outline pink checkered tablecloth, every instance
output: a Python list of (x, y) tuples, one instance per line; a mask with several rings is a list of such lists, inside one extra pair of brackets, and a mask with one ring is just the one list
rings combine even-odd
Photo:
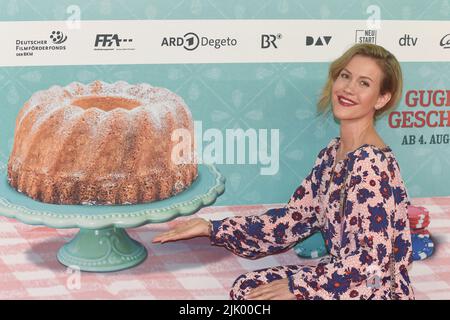
[[(228, 293), (231, 285), (238, 276), (249, 271), (278, 265), (302, 263), (307, 264), (316, 264), (316, 260), (299, 259), (292, 250), (284, 253), (255, 260), (240, 258), (222, 248), (211, 246), (207, 238), (200, 238), (165, 244), (152, 244), (151, 239), (157, 234), (187, 218), (180, 218), (168, 223), (148, 225), (138, 228), (128, 230), (131, 236), (145, 245), (149, 255), (145, 262), (132, 269), (111, 273), (76, 273), (62, 265), (56, 259), (56, 252), (65, 243), (70, 240), (77, 231), (76, 229), (58, 230), (40, 226), (25, 225), (15, 220), (0, 217), (0, 299), (206, 299), (228, 299)], [(414, 205), (426, 206), (430, 213), (431, 222), (429, 229), (435, 241), (436, 253), (429, 259), (414, 263), (410, 272), (417, 299), (450, 299), (450, 196), (437, 198), (417, 198), (412, 201)], [(282, 206), (282, 204), (271, 205), (216, 207), (205, 208), (198, 212), (198, 216), (210, 219), (219, 219), (230, 216), (259, 214), (270, 208)]]

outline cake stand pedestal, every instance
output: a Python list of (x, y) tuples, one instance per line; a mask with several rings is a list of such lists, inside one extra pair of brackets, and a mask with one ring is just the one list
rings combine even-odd
[(191, 215), (206, 206), (213, 204), (216, 200), (225, 190), (225, 179), (214, 165), (198, 165), (198, 178), (188, 189), (168, 199), (144, 204), (111, 206), (75, 205), (60, 205), (48, 204), (36, 201), (15, 190), (8, 184), (7, 179), (6, 164), (1, 164), (0, 169), (0, 214), (10, 218), (14, 218), (24, 223), (34, 225), (43, 225), (54, 228), (76, 228), (80, 229), (74, 238), (60, 249), (57, 254), (57, 259), (64, 265), (84, 271), (97, 272), (111, 272), (131, 268), (143, 262), (147, 257), (147, 251), (143, 245), (130, 237), (126, 232), (126, 228), (134, 228), (150, 223), (159, 223), (166, 222), (181, 216)]
[(147, 251), (143, 245), (131, 238), (123, 228), (117, 228), (112, 227), (97, 230), (81, 229), (71, 241), (60, 248), (57, 254), (58, 260), (63, 264), (72, 268), (78, 268), (84, 271), (100, 272), (115, 271), (130, 268), (139, 264), (147, 258)]

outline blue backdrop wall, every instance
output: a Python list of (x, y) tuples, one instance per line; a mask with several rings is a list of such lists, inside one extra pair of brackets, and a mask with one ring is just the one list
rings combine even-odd
[[(219, 168), (227, 178), (226, 192), (215, 204), (222, 205), (285, 202), (311, 169), (317, 153), (334, 137), (339, 135), (339, 125), (329, 116), (317, 116), (315, 107), (318, 95), (326, 79), (329, 62), (303, 62), (240, 63), (201, 63), (86, 65), (44, 66), (20, 66), (0, 67), (0, 95), (2, 112), (16, 113), (33, 92), (47, 88), (55, 84), (65, 85), (73, 81), (88, 82), (98, 79), (110, 82), (122, 80), (132, 83), (144, 82), (168, 88), (183, 97), (191, 109), (194, 119), (202, 122), (203, 131), (215, 127), (225, 134), (226, 129), (279, 130), (279, 169), (272, 175), (261, 175), (262, 164), (220, 164)], [(0, 4), (0, 21), (38, 21), (65, 20), (74, 13), (67, 8), (75, 4), (80, 10), (81, 20), (134, 20), (209, 19), (228, 20), (241, 19), (350, 20), (367, 20), (373, 13), (368, 7), (375, 5), (382, 20), (450, 21), (450, 5), (448, 0), (440, 1), (289, 1), (255, 0), (235, 1), (192, 0), (176, 1), (127, 1), (113, 0), (91, 1), (22, 1), (2, 0)], [(377, 126), (381, 134), (397, 155), (408, 191), (412, 197), (449, 196), (448, 182), (450, 178), (450, 148), (444, 137), (450, 133), (449, 125), (395, 128), (386, 116), (378, 121)], [(404, 74), (404, 94), (397, 111), (417, 110), (410, 106), (420, 90), (439, 91), (430, 107), (416, 106), (428, 112), (432, 108), (438, 111), (450, 110), (450, 74), (450, 49), (445, 49), (449, 57), (448, 61), (426, 61), (401, 61)], [(14, 129), (14, 123), (0, 120), (0, 160), (6, 163), (12, 146), (12, 138), (6, 139)], [(439, 143), (407, 145), (404, 138), (413, 134), (418, 140), (422, 134), (428, 142), (432, 137), (444, 139)], [(450, 24), (446, 30), (435, 30), (443, 35), (450, 32)]]

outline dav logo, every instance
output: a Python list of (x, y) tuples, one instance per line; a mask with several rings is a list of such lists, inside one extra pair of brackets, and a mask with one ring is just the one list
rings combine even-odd
[(328, 46), (332, 37), (330, 36), (320, 36), (316, 38), (312, 36), (307, 36), (306, 39), (306, 46)]
[(94, 50), (135, 50), (135, 48), (131, 46), (133, 39), (131, 38), (122, 38), (117, 34), (97, 34), (95, 39)]

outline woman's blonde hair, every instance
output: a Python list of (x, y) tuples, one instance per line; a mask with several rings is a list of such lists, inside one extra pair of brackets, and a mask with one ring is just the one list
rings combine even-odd
[(323, 89), (318, 102), (318, 111), (322, 113), (326, 111), (330, 106), (332, 94), (332, 87), (334, 82), (340, 73), (355, 55), (360, 55), (374, 59), (377, 64), (383, 72), (383, 78), (380, 87), (380, 94), (391, 93), (391, 98), (385, 106), (375, 112), (375, 120), (396, 107), (401, 97), (403, 84), (402, 73), (400, 65), (395, 56), (387, 50), (381, 46), (372, 44), (356, 44), (350, 48), (340, 57), (331, 63), (329, 70), (327, 81)]

